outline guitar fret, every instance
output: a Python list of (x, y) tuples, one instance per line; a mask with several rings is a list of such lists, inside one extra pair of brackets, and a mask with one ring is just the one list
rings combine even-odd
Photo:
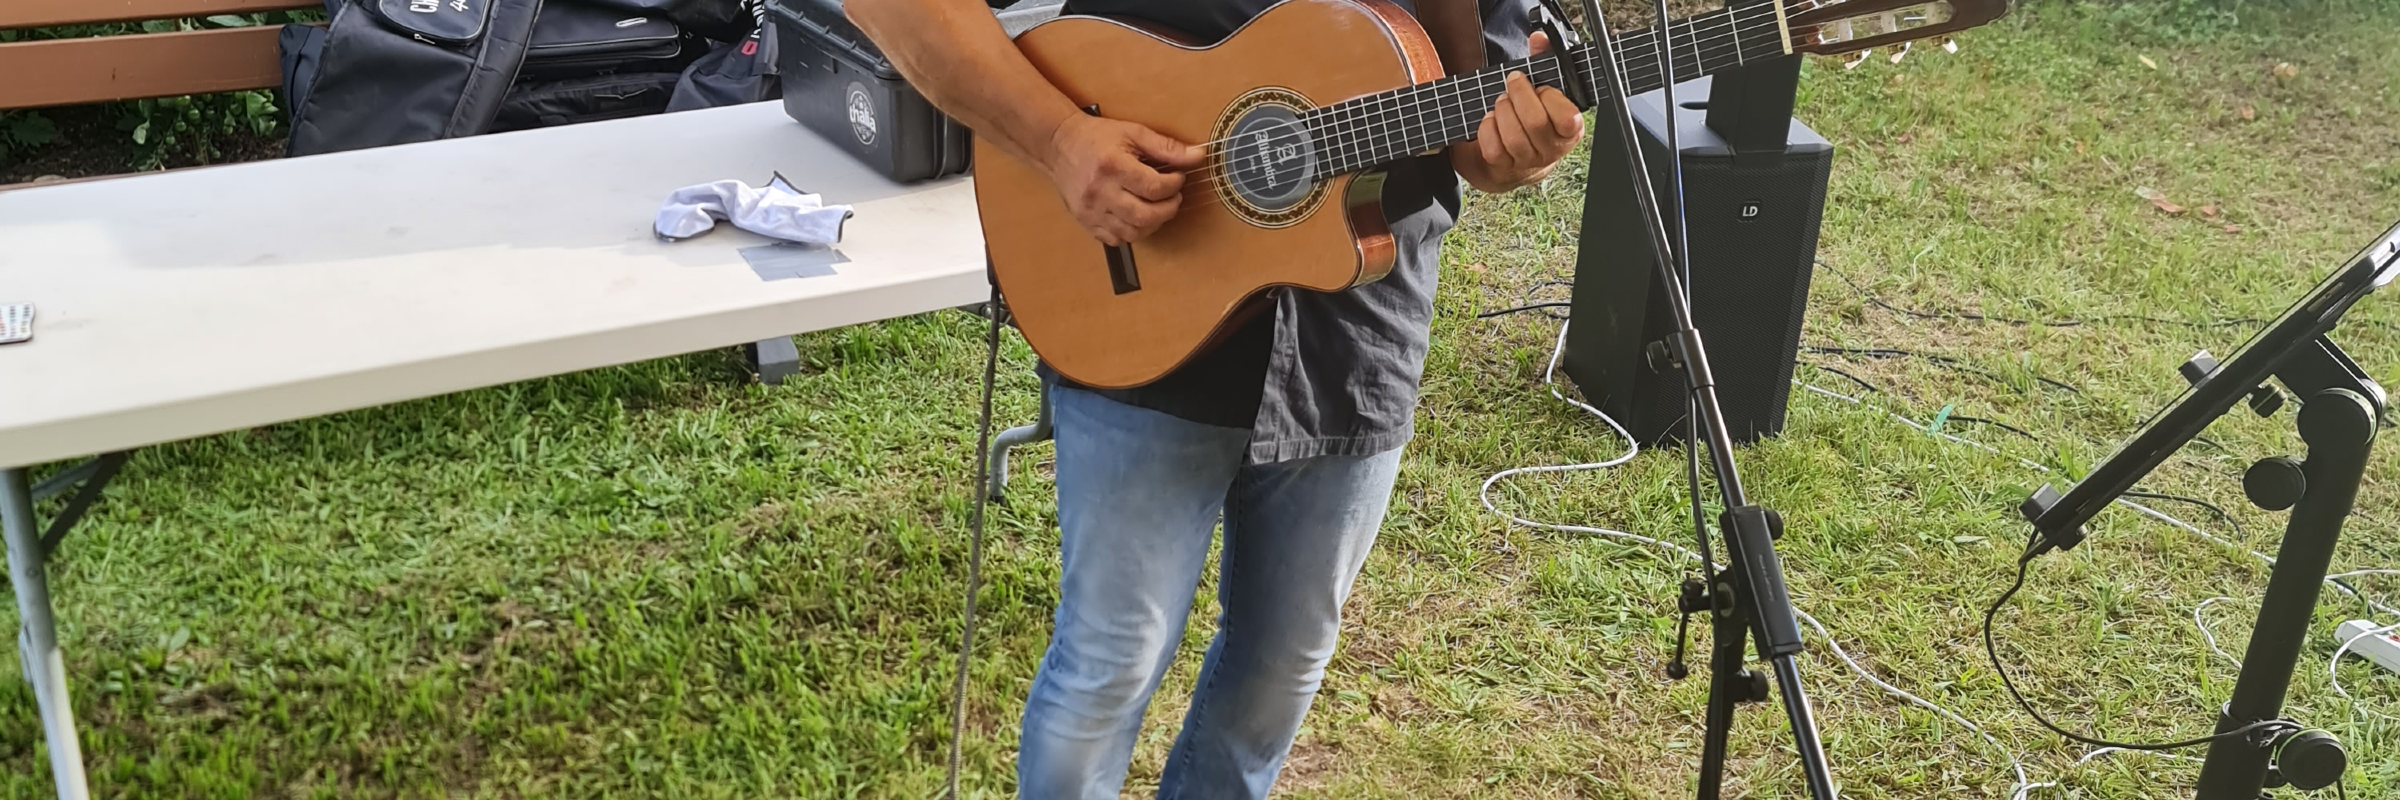
[(1337, 152), (1342, 160), (1342, 169), (1346, 171), (1353, 168), (1354, 161), (1357, 157), (1357, 143), (1351, 139), (1352, 128), (1358, 118), (1358, 108), (1346, 106), (1336, 115), (1337, 133)]
[(1329, 174), (1338, 174), (1346, 170), (1347, 143), (1341, 138), (1345, 116), (1349, 111), (1348, 106), (1336, 105), (1329, 107), (1332, 111), (1327, 115), (1325, 123), (1324, 140), (1329, 143), (1324, 156)]
[[(1613, 95), (1595, 51), (1587, 47), (1574, 60), (1551, 56), (1518, 60), (1479, 71), (1361, 97), (1313, 110), (1303, 118), (1312, 130), (1322, 175), (1336, 175), (1365, 169), (1474, 138), (1506, 89), (1506, 75), (1512, 71), (1525, 73), (1538, 85), (1563, 87), (1568, 70), (1577, 70), (1596, 100)], [(1670, 25), (1669, 48), (1662, 48), (1655, 28), (1635, 31), (1616, 37), (1621, 76), (1629, 91), (1640, 93), (1660, 89), (1670, 68), (1678, 82), (1747, 64), (1750, 59), (1784, 56), (1781, 36), (1772, 5), (1752, 5), (1698, 15)]]

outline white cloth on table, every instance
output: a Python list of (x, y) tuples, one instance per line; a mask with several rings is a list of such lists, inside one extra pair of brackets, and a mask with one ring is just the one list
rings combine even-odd
[(853, 213), (849, 205), (824, 205), (820, 195), (800, 192), (777, 174), (766, 187), (753, 187), (739, 180), (725, 180), (681, 188), (672, 192), (658, 212), (653, 228), (659, 237), (670, 240), (687, 239), (712, 230), (719, 219), (730, 221), (738, 228), (780, 240), (828, 246), (839, 242), (843, 224)]

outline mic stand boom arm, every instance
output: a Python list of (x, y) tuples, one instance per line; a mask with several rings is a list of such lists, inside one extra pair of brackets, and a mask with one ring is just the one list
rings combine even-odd
[[(1720, 520), (1729, 565), (1703, 564), (1710, 577), (1702, 600), (1713, 621), (1711, 680), (1699, 790), (1699, 800), (1714, 800), (1720, 796), (1727, 744), (1736, 704), (1767, 699), (1766, 677), (1746, 668), (1745, 639), (1754, 638), (1761, 658), (1770, 661), (1813, 799), (1835, 800), (1836, 794), (1795, 658), (1804, 646), (1774, 547), (1782, 525), (1774, 511), (1748, 503), (1735, 468), (1730, 437), (1698, 330), (1695, 326), (1665, 222), (1653, 191), (1637, 180), (1634, 190), (1645, 220), (1674, 330), (1669, 344), (1696, 405), (1725, 512)], [(1630, 170), (1635, 176), (1650, 176), (1630, 111), (1628, 86), (1617, 58), (1614, 38), (1595, 0), (1584, 0), (1584, 16), (1595, 34), (1587, 46), (1600, 48), (1596, 61), (1604, 71)], [(1565, 46), (1553, 32), (1554, 45)], [(1662, 44), (1668, 31), (1661, 25)]]

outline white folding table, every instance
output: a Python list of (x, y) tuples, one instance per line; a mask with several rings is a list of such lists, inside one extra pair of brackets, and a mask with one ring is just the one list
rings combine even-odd
[[(61, 798), (88, 794), (46, 587), (45, 558), (131, 448), (471, 389), (977, 303), (989, 297), (970, 183), (963, 179), (899, 186), (868, 170), (767, 103), (354, 152), (0, 192), (0, 302), (36, 305), (35, 339), (0, 347), (0, 519), (21, 618), (20, 648), (39, 706)], [(745, 251), (772, 243), (728, 226), (690, 241), (664, 243), (651, 234), (652, 215), (672, 188), (729, 178), (762, 185), (778, 171), (795, 185), (857, 209), (831, 252)], [(832, 275), (768, 279), (750, 260), (763, 253), (831, 266)], [(108, 454), (29, 487), (26, 467), (96, 454)], [(34, 519), (35, 496), (77, 492), (46, 531)]]

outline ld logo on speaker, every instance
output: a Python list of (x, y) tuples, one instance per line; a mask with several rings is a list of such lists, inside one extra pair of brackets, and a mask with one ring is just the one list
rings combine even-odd
[(1761, 214), (1761, 204), (1758, 200), (1745, 201), (1739, 206), (1738, 219), (1743, 222), (1751, 222), (1759, 218)]

